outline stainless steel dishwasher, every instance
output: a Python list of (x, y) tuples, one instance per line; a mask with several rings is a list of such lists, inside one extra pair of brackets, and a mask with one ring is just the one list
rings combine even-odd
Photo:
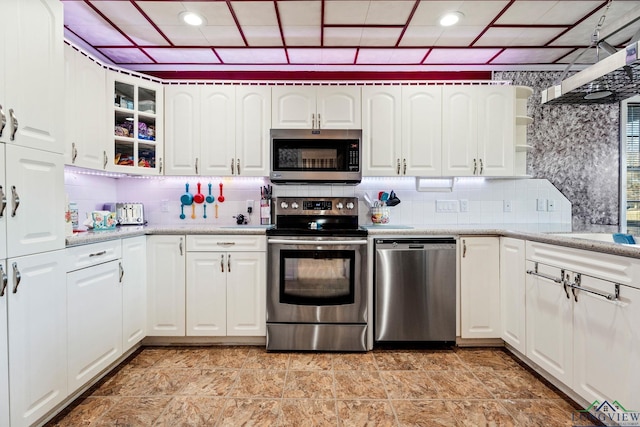
[(454, 238), (439, 238), (401, 239), (375, 239), (374, 302), (375, 307), (374, 326), (375, 342), (442, 342), (455, 341), (456, 335), (456, 242)]

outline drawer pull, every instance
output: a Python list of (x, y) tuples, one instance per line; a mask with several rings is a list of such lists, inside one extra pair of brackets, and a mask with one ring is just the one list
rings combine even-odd
[(1, 264), (0, 267), (0, 274), (2, 282), (1, 281), (0, 290), (0, 297), (4, 296), (5, 295), (5, 291), (8, 283), (8, 277)]
[(15, 140), (15, 136), (18, 129), (19, 125), (17, 118), (13, 109), (9, 109), (9, 113), (10, 119), (11, 120), (12, 130), (10, 136), (10, 141), (14, 141)]
[(6, 207), (7, 202), (6, 195), (3, 190), (3, 188), (4, 187), (0, 186), (0, 204), (1, 202), (0, 209), (0, 218), (2, 218)]
[(4, 112), (2, 105), (0, 105), (0, 136), (1, 138), (2, 134), (7, 122), (6, 118), (6, 114)]
[(12, 189), (12, 212), (11, 216), (15, 218), (17, 211), (20, 204), (20, 198), (17, 192), (16, 186), (12, 186), (11, 191)]
[(122, 262), (119, 262), (119, 282), (122, 283), (124, 274), (124, 270), (122, 266)]
[(21, 274), (19, 270), (16, 262), (15, 261), (12, 265), (14, 278), (14, 283), (13, 294), (17, 293), (18, 287), (20, 283), (21, 279)]
[(219, 246), (231, 246), (235, 245), (235, 242), (217, 242), (216, 244)]
[(98, 252), (89, 254), (89, 257), (93, 257), (105, 255), (107, 253), (106, 250), (105, 250)]

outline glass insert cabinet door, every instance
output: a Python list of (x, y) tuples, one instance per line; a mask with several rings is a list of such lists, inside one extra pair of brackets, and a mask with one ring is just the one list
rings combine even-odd
[(105, 158), (107, 169), (126, 173), (157, 174), (162, 174), (162, 119), (163, 93), (161, 85), (143, 81), (134, 77), (116, 74), (110, 76), (110, 86), (113, 92), (113, 108), (109, 110), (113, 121), (113, 148), (110, 159), (108, 154)]
[(289, 304), (306, 305), (337, 305), (354, 303), (355, 277), (355, 251), (351, 250), (281, 250), (280, 255), (280, 302)]

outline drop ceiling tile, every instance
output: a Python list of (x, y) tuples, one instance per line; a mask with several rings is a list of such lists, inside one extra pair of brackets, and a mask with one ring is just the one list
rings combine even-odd
[(463, 26), (465, 25), (454, 28), (445, 28), (434, 45), (437, 46), (469, 46), (482, 32), (486, 28), (483, 26)]
[(411, 24), (417, 25), (432, 26), (438, 25), (439, 19), (445, 12), (458, 11), (464, 14), (464, 18), (460, 21), (460, 25), (467, 26), (487, 26), (495, 17), (509, 2), (501, 0), (502, 1), (421, 1), (412, 19)]
[(279, 27), (277, 26), (250, 26), (244, 25), (242, 29), (249, 45), (250, 46), (281, 46), (283, 45)]
[(395, 46), (403, 28), (369, 28), (365, 27), (362, 31), (360, 46)]
[(357, 64), (420, 64), (428, 49), (412, 49), (360, 49), (358, 55)]
[(485, 64), (501, 49), (484, 49), (480, 48), (476, 49), (457, 49), (435, 48), (430, 53), (424, 62), (425, 65), (444, 64)]
[(434, 44), (439, 38), (443, 31), (442, 27), (435, 26), (409, 25), (400, 42), (400, 46), (429, 46)]
[(145, 48), (145, 52), (159, 63), (185, 63), (189, 64), (198, 63), (219, 63), (219, 60), (211, 49), (205, 48), (184, 49), (176, 48)]
[(571, 64), (569, 63), (580, 64), (592, 64), (597, 61), (595, 52), (594, 48), (581, 48), (570, 51), (566, 56), (561, 57), (558, 61), (560, 63)]
[(559, 34), (563, 30), (558, 28), (524, 28), (511, 27), (507, 28), (489, 28), (473, 46), (543, 46)]
[(94, 46), (105, 46), (109, 45), (130, 46), (133, 44), (111, 26), (103, 25), (98, 26), (92, 25), (75, 25), (69, 27), (75, 34), (83, 39), (88, 43)]
[(288, 26), (284, 26), (283, 30), (286, 46), (320, 46), (320, 40), (321, 34), (319, 26), (299, 26), (292, 25)]
[(491, 64), (531, 64), (552, 63), (557, 59), (561, 57), (571, 50), (567, 48), (559, 48), (555, 49), (545, 48), (539, 48), (523, 49), (514, 48), (510, 49), (507, 49), (498, 56)]
[(71, 1), (63, 2), (64, 20), (64, 24), (71, 27), (80, 26), (92, 26), (90, 25), (100, 26), (107, 25), (103, 18), (92, 9), (84, 2)]
[(463, 26), (452, 28), (444, 28), (440, 26), (432, 26), (410, 25), (405, 32), (399, 46), (469, 46), (485, 28), (484, 26)]
[(278, 1), (277, 4), (281, 22), (283, 26), (320, 26), (321, 20), (321, 1)]
[(226, 64), (286, 64), (287, 61), (284, 49), (272, 49), (266, 48), (260, 49), (244, 48), (240, 49), (230, 48), (215, 49), (225, 65)]
[(110, 20), (119, 27), (123, 25), (132, 26), (148, 26), (153, 29), (147, 20), (130, 2), (114, 1), (92, 1), (92, 4)]
[(370, 25), (404, 25), (408, 19), (415, 2), (413, 1), (404, 1), (400, 0), (394, 1), (382, 1), (372, 1), (369, 6), (365, 21), (365, 24)]
[(205, 26), (200, 28), (200, 32), (206, 40), (206, 43), (214, 46), (244, 46), (245, 44), (239, 31), (236, 25), (231, 26)]
[(207, 44), (207, 40), (198, 27), (177, 25), (163, 25), (158, 27), (169, 39), (173, 44), (178, 45), (202, 46)]
[(126, 33), (137, 45), (147, 46), (151, 45), (162, 46), (170, 45), (161, 34), (152, 27), (148, 26), (138, 26), (120, 25), (120, 29)]
[(278, 23), (273, 2), (267, 2), (263, 1), (259, 2), (253, 1), (232, 1), (231, 4), (241, 26), (277, 26)]
[(525, 23), (543, 25), (571, 25), (576, 22), (595, 8), (603, 3), (600, 1), (550, 1), (528, 0), (520, 0), (513, 3), (501, 17), (496, 22), (496, 24), (511, 24), (516, 25)]
[(327, 0), (325, 3), (325, 24), (338, 24), (361, 25), (365, 23), (369, 6), (369, 1), (356, 1), (348, 0), (344, 1), (340, 0)]
[(292, 64), (352, 64), (354, 60), (356, 49), (343, 49), (338, 48), (334, 49), (288, 49), (289, 59)]
[(356, 27), (348, 27), (344, 28), (342, 27), (334, 28), (330, 27), (324, 29), (324, 46), (359, 46), (362, 36), (362, 28)]
[(188, 11), (196, 12), (204, 17), (207, 25), (219, 25), (223, 26), (236, 25), (226, 3), (222, 2), (201, 1), (189, 2), (161, 1), (138, 1), (137, 3), (144, 12), (159, 26), (168, 25), (186, 25), (180, 20), (179, 16), (181, 12)]
[(145, 55), (140, 49), (134, 48), (128, 48), (124, 49), (120, 48), (102, 48), (98, 49), (101, 53), (108, 57), (117, 64), (151, 63), (153, 62), (150, 58)]

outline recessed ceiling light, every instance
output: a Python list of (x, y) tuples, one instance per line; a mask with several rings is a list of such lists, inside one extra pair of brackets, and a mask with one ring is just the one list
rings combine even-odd
[(183, 11), (185, 12), (180, 13), (180, 16), (181, 20), (190, 25), (195, 26), (199, 26), (203, 24), (204, 22), (204, 18), (198, 14), (193, 12)]
[(447, 13), (440, 18), (439, 24), (442, 26), (450, 26), (454, 25), (460, 21), (464, 16), (461, 12), (451, 12)]

